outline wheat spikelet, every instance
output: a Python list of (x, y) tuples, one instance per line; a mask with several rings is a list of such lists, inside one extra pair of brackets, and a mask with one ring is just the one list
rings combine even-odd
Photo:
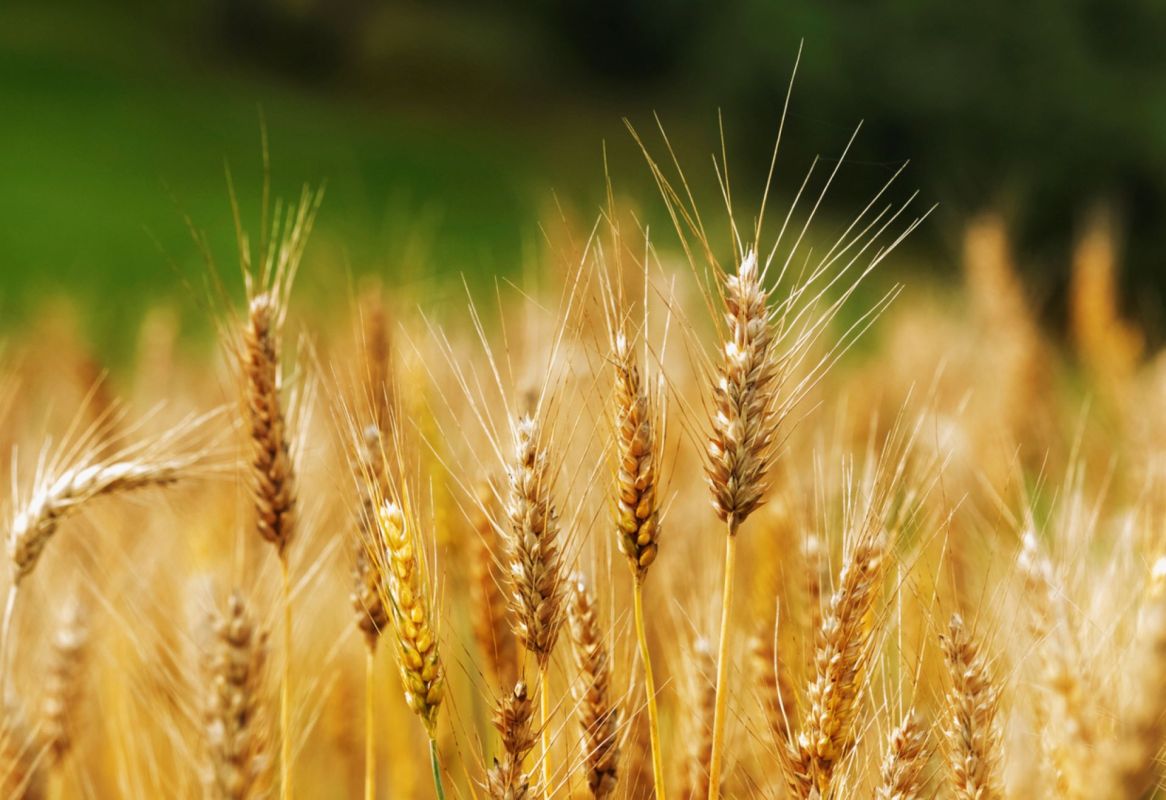
[(509, 488), (507, 511), (510, 528), (506, 543), (512, 589), (510, 600), (516, 636), (526, 649), (536, 656), (541, 669), (548, 663), (561, 628), (565, 589), (558, 539), (558, 514), (552, 500), (552, 488), (547, 456), (539, 440), (540, 428), (532, 416), (524, 415), (516, 422), (514, 462), (507, 469)]
[(946, 756), (951, 787), (958, 800), (996, 800), (1003, 796), (998, 784), (1000, 738), (995, 719), (1000, 695), (989, 666), (977, 643), (966, 630), (963, 619), (953, 614), (947, 635), (942, 638), (942, 645), (953, 686), (945, 697), (948, 717), (945, 724)]
[(728, 329), (724, 338), (722, 359), (713, 388), (712, 429), (707, 449), (706, 472), (717, 517), (728, 523), (731, 535), (763, 501), (767, 485), (767, 475), (772, 462), (779, 416), (776, 412), (776, 391), (779, 381), (779, 362), (773, 347), (774, 339), (768, 292), (763, 286), (756, 252), (750, 251), (744, 257), (736, 275), (726, 275), (723, 282), (723, 295)]
[(815, 790), (824, 796), (828, 795), (836, 766), (854, 747), (859, 702), (873, 640), (872, 612), (879, 593), (887, 555), (885, 535), (863, 535), (857, 539), (842, 568), (837, 589), (832, 596), (818, 633), (814, 678), (807, 688), (807, 708), (803, 724), (791, 748), (782, 750), (782, 764), (787, 782), (796, 797), (806, 798)]
[(144, 488), (171, 485), (185, 475), (193, 461), (187, 458), (153, 459), (142, 458), (108, 463), (87, 464), (70, 468), (46, 479), (35, 489), (29, 501), (17, 510), (11, 523), (9, 539), (9, 550), (15, 569), (15, 581), (19, 582), (33, 571), (43, 551), (63, 520), (97, 497), (124, 493)]
[(87, 634), (79, 601), (72, 601), (53, 639), (53, 658), (46, 677), (46, 689), (41, 711), (42, 737), (47, 745), (52, 764), (59, 764), (72, 748), (76, 734), (77, 710), (81, 699)]
[(913, 712), (907, 714), (899, 726), (891, 732), (889, 743), (880, 771), (880, 781), (875, 797), (879, 800), (920, 800), (924, 798), (925, 781), (923, 773), (928, 759), (928, 740), (927, 731), (918, 715)]
[(583, 734), (588, 785), (593, 796), (598, 800), (611, 797), (616, 789), (619, 754), (618, 739), (619, 714), (610, 697), (610, 659), (607, 647), (601, 635), (593, 599), (581, 574), (576, 574), (573, 579), (568, 608), (569, 629), (582, 685), (577, 699), (579, 719)]
[(444, 668), (439, 655), (430, 602), (428, 583), (424, 565), (419, 557), (416, 536), (399, 506), (386, 500), (380, 507), (378, 521), (388, 560), (388, 593), (394, 632), (398, 648), (398, 661), (407, 704), (422, 720), (431, 739), (435, 737), (437, 717), (444, 693)]
[(531, 778), (524, 770), (524, 763), (535, 745), (536, 735), (532, 727), (533, 703), (528, 696), (526, 684), (520, 680), (510, 692), (500, 699), (493, 718), (493, 724), (501, 737), (502, 751), (500, 757), (495, 757), (493, 765), (487, 772), (485, 789), (491, 800), (526, 800), (536, 794), (531, 785)]
[(657, 492), (659, 450), (656, 445), (659, 425), (659, 418), (654, 399), (643, 384), (634, 354), (625, 336), (621, 333), (616, 339), (614, 365), (616, 374), (615, 391), (616, 489), (615, 517), (620, 550), (628, 557), (631, 567), (638, 579), (642, 579), (657, 555), (660, 530)]
[(262, 538), (274, 545), (281, 557), (293, 535), (295, 526), (295, 476), (288, 435), (280, 394), (281, 385), (280, 368), (279, 302), (274, 292), (261, 292), (251, 299), (243, 343), (243, 366), (249, 430), (252, 454), (251, 463), (251, 486), (258, 517), (258, 529)]
[(266, 650), (266, 636), (257, 629), (240, 594), (231, 594), (225, 614), (214, 622), (214, 642), (209, 664), (209, 690), (205, 712), (205, 725), (208, 759), (206, 790), (208, 797), (235, 800), (265, 796), (270, 763), (263, 705)]
[(477, 537), (477, 551), (473, 563), (472, 589), (474, 632), (480, 652), (485, 658), (488, 669), (498, 686), (512, 686), (517, 681), (518, 659), (517, 643), (507, 618), (507, 598), (501, 587), (500, 578), (495, 567), (501, 544), (493, 513), (496, 504), (494, 492), (487, 482), (479, 485), (477, 503), (473, 510), (473, 524)]

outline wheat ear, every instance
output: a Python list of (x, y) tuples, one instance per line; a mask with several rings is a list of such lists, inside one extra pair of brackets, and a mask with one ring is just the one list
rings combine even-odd
[(58, 767), (73, 747), (76, 734), (77, 711), (81, 700), (87, 635), (81, 605), (74, 599), (69, 605), (53, 639), (53, 657), (47, 675), (45, 696), (42, 705), (42, 736), (47, 745), (52, 767)]
[(880, 771), (880, 782), (875, 796), (877, 800), (923, 800), (925, 787), (924, 772), (929, 755), (927, 731), (918, 715), (912, 712), (907, 714), (898, 727), (891, 732), (888, 746)]
[(1161, 713), (1166, 696), (1166, 557), (1157, 559), (1152, 569), (1150, 589), (1141, 609), (1136, 638), (1135, 693), (1113, 743), (1108, 761), (1110, 772), (1110, 796), (1136, 799), (1144, 796), (1159, 779), (1158, 757), (1166, 740), (1166, 720)]
[(952, 685), (945, 698), (947, 717), (945, 728), (946, 754), (950, 784), (957, 800), (997, 800), (1003, 796), (998, 784), (1000, 737), (996, 722), (996, 716), (1000, 694), (989, 665), (978, 644), (966, 630), (964, 622), (958, 615), (954, 615), (942, 643)]
[(273, 290), (256, 294), (250, 300), (248, 317), (243, 336), (242, 360), (251, 452), (251, 490), (257, 513), (257, 528), (261, 537), (276, 548), (281, 570), (283, 617), (283, 651), (280, 714), (280, 760), (281, 770), (280, 797), (285, 800), (291, 799), (290, 665), (292, 657), (291, 592), (287, 547), (294, 535), (296, 495), (295, 472), (281, 397), (280, 348), (282, 312), (278, 291)]
[(727, 527), (722, 598), (722, 616), (717, 661), (716, 704), (709, 772), (709, 800), (716, 800), (719, 794), (727, 705), (727, 687), (737, 529), (763, 501), (777, 433), (776, 395), (779, 381), (779, 364), (775, 352), (773, 323), (755, 251), (748, 251), (735, 275), (726, 275), (722, 283), (727, 329), (723, 344), (722, 360), (713, 387), (713, 412), (705, 468), (714, 510)]
[(511, 605), (516, 637), (537, 660), (540, 674), (540, 727), (542, 739), (543, 790), (549, 793), (551, 780), (548, 682), (549, 662), (562, 625), (565, 590), (562, 561), (558, 540), (558, 515), (552, 499), (552, 481), (547, 454), (540, 440), (540, 427), (532, 415), (523, 415), (516, 422), (514, 462), (507, 468), (509, 484), (507, 514), (510, 525), (506, 546), (512, 584)]
[(443, 800), (444, 794), (437, 757), (436, 732), (438, 713), (444, 696), (445, 672), (439, 653), (427, 571), (414, 525), (408, 525), (401, 507), (390, 501), (383, 501), (377, 517), (388, 560), (388, 596), (397, 648), (398, 662), (407, 705), (422, 721), (429, 738), (431, 764), (437, 795)]
[(828, 797), (836, 766), (854, 747), (860, 699), (873, 642), (872, 613), (882, 585), (886, 555), (886, 540), (883, 534), (864, 535), (857, 538), (843, 565), (838, 582), (819, 630), (815, 659), (815, 675), (807, 690), (808, 707), (804, 722), (796, 738), (794, 752), (782, 760), (788, 784), (796, 797), (806, 798), (814, 791)]
[(194, 462), (188, 458), (171, 458), (163, 459), (143, 458), (105, 463), (87, 464), (67, 469), (45, 481), (35, 489), (29, 501), (17, 510), (11, 523), (9, 539), (10, 555), (15, 569), (14, 582), (18, 583), (32, 572), (45, 548), (63, 520), (75, 513), (85, 504), (98, 497), (125, 493), (145, 488), (171, 485), (185, 475)]
[[(1086, 663), (1073, 630), (1069, 605), (1057, 584), (1057, 577), (1052, 562), (1042, 550), (1034, 532), (1026, 531), (1022, 539), (1022, 549), (1018, 564), (1023, 577), (1028, 601), (1029, 626), (1040, 660), (1040, 680), (1046, 690), (1036, 699), (1044, 739), (1050, 753), (1059, 796), (1067, 798), (1087, 797), (1096, 788), (1092, 778), (1095, 735), (1089, 705), (1093, 693), (1090, 689)], [(1046, 708), (1045, 695), (1050, 699)]]
[(577, 701), (579, 718), (586, 750), (587, 781), (592, 795), (597, 800), (604, 800), (613, 796), (617, 784), (619, 749), (618, 734), (619, 714), (611, 699), (611, 665), (607, 646), (602, 637), (593, 599), (582, 575), (578, 574), (573, 578), (568, 609), (569, 627), (581, 684)]
[(640, 656), (643, 663), (655, 792), (658, 800), (666, 800), (665, 782), (656, 691), (643, 611), (643, 584), (650, 566), (656, 559), (660, 532), (658, 495), (659, 453), (656, 438), (659, 433), (660, 416), (655, 397), (644, 386), (634, 353), (625, 335), (621, 333), (616, 338), (614, 362), (615, 370), (615, 428), (616, 454), (615, 519), (620, 549), (628, 559), (633, 576), (633, 600), (636, 630)]
[(493, 724), (500, 736), (502, 747), (501, 757), (494, 757), (493, 766), (487, 771), (486, 790), (491, 800), (527, 800), (533, 793), (530, 786), (530, 777), (524, 770), (524, 763), (534, 747), (536, 737), (532, 728), (533, 704), (528, 696), (526, 684), (519, 680), (510, 692), (501, 698), (494, 714)]
[(206, 742), (208, 753), (207, 790), (210, 796), (227, 800), (242, 800), (265, 796), (269, 765), (263, 707), (266, 636), (257, 629), (240, 595), (235, 593), (230, 596), (225, 614), (214, 622), (214, 642), (209, 665), (209, 689), (205, 713)]

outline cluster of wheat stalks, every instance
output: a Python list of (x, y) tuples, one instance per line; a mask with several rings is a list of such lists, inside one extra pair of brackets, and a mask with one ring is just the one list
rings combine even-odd
[(907, 207), (874, 200), (824, 248), (808, 230), (826, 186), (807, 179), (788, 214), (770, 221), (763, 202), (741, 237), (726, 176), (722, 182), (730, 238), (720, 242), (676, 173), (648, 159), (676, 228), (661, 247), (611, 198), (591, 231), (550, 233), (545, 266), (443, 315), (380, 284), (355, 292), (348, 320), (291, 334), (302, 298), (292, 291), (319, 197), (275, 210), (257, 242), (239, 233), (247, 305), (220, 317), (221, 359), (194, 358), (180, 349), (173, 317), (159, 309), (145, 319), (137, 362), (110, 381), (57, 319), (5, 352), (0, 445), (10, 450), (0, 732), (0, 783), (4, 797), (588, 797), (1143, 798), (1155, 792), (1166, 735), (1166, 414), (1166, 365), (1144, 357), (1139, 332), (1117, 314), (1114, 241), (1103, 221), (1088, 227), (1074, 252), (1070, 342), (1062, 346), (1042, 332), (1015, 272), (999, 220), (979, 219), (966, 229), (965, 289), (865, 291), (887, 283), (872, 271), (916, 223)]

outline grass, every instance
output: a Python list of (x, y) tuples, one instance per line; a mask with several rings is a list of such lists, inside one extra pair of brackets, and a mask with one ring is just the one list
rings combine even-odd
[(123, 354), (136, 335), (125, 324), (125, 308), (142, 309), (148, 301), (168, 300), (193, 313), (184, 283), (201, 284), (199, 255), (182, 220), (184, 214), (207, 231), (213, 251), (228, 265), (232, 250), (224, 164), (230, 164), (244, 209), (257, 208), (261, 180), (260, 119), (269, 128), (275, 193), (294, 195), (299, 181), (326, 182), (328, 199), (319, 221), (318, 247), (333, 246), (338, 271), (403, 270), (403, 243), (416, 241), (420, 229), (434, 269), (448, 273), (489, 271), (520, 258), (525, 219), (531, 219), (536, 199), (525, 144), (503, 130), (473, 129), (396, 110), (391, 101), (371, 105), (229, 68), (189, 64), (113, 13), (54, 12), (5, 7), (0, 13), (0, 77), (0, 107), (16, 110), (0, 129), (0, 220), (0, 315), (10, 327), (27, 321), (37, 301), (68, 291), (73, 298), (102, 298), (85, 309), (99, 348)]

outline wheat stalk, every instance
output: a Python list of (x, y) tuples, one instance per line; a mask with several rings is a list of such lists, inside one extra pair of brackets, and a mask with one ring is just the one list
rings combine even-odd
[(573, 577), (568, 608), (569, 629), (582, 685), (577, 700), (579, 719), (583, 735), (588, 786), (595, 800), (605, 800), (613, 795), (617, 784), (619, 751), (618, 733), (619, 713), (611, 698), (611, 669), (609, 652), (601, 634), (593, 598), (581, 573)]
[(1000, 737), (996, 722), (1000, 694), (988, 662), (977, 643), (967, 631), (961, 616), (953, 615), (947, 635), (941, 641), (951, 679), (952, 687), (945, 697), (947, 720), (945, 725), (946, 753), (950, 785), (958, 800), (996, 800), (1003, 796), (998, 784)]
[(258, 631), (240, 594), (236, 592), (230, 596), (225, 614), (214, 621), (214, 643), (209, 665), (209, 688), (205, 710), (205, 730), (208, 759), (206, 786), (208, 796), (225, 800), (242, 800), (265, 796), (269, 764), (263, 706), (266, 635)]
[(717, 660), (717, 696), (709, 770), (710, 778), (709, 800), (718, 798), (723, 753), (728, 691), (727, 683), (737, 530), (744, 521), (764, 500), (780, 416), (776, 410), (776, 396), (779, 383), (779, 362), (773, 347), (774, 335), (768, 292), (763, 286), (756, 253), (749, 250), (735, 275), (724, 275), (723, 292), (727, 328), (722, 347), (722, 359), (713, 387), (713, 411), (705, 467), (707, 481), (712, 493), (713, 509), (727, 527), (721, 626)]

